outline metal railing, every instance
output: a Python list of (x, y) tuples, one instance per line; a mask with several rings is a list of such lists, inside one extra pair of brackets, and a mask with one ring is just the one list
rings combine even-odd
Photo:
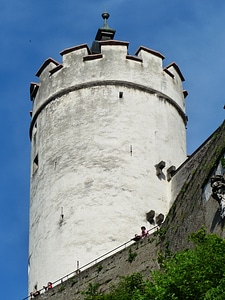
[[(91, 266), (96, 264), (101, 261), (107, 257), (111, 256), (111, 255), (116, 253), (120, 250), (127, 247), (128, 244), (135, 243), (132, 239), (124, 243), (110, 251), (102, 255), (88, 263), (66, 275), (57, 280), (53, 282), (52, 283), (52, 287), (53, 287), (66, 281), (70, 278), (71, 278), (79, 274), (86, 269), (91, 267)], [(153, 229), (157, 229), (160, 227), (157, 225), (152, 228), (148, 230), (148, 234), (151, 231), (155, 230)], [(43, 288), (38, 290), (39, 293), (41, 294), (47, 290), (43, 287)], [(23, 300), (30, 299), (34, 298), (30, 295), (25, 298), (21, 299)]]

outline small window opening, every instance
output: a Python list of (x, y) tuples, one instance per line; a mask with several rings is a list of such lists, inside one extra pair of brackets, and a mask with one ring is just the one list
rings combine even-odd
[(123, 92), (119, 92), (119, 98), (123, 98)]
[(133, 154), (133, 148), (131, 144), (130, 146), (130, 156), (134, 155)]
[(64, 217), (63, 208), (63, 207), (61, 207), (61, 213), (60, 217), (61, 215), (61, 219), (62, 221)]
[(37, 154), (33, 162), (33, 173), (34, 175), (37, 171), (38, 167), (38, 156)]
[(61, 227), (63, 223), (64, 219), (63, 207), (61, 207), (61, 210), (59, 222), (59, 226)]

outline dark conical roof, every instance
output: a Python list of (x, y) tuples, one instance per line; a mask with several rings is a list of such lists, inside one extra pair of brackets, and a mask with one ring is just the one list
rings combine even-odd
[(112, 40), (114, 37), (116, 30), (113, 29), (109, 27), (107, 21), (110, 16), (111, 15), (107, 12), (103, 12), (102, 15), (102, 17), (104, 21), (103, 27), (99, 28), (96, 35), (94, 42), (92, 43), (91, 52), (94, 54), (100, 53), (100, 50), (99, 41), (106, 40)]

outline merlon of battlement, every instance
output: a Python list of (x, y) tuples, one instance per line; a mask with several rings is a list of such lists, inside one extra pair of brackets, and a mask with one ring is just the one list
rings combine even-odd
[(166, 56), (164, 56), (159, 52), (143, 46), (140, 46), (136, 52), (135, 54), (136, 56), (140, 56), (141, 51), (144, 51), (154, 55), (157, 56), (163, 60), (165, 57)]
[(52, 70), (54, 67), (59, 65), (60, 63), (55, 60), (51, 58), (49, 58), (46, 60), (45, 61), (39, 69), (36, 74), (37, 77), (41, 77), (40, 76), (45, 69), (47, 69), (47, 66), (49, 70)]
[(104, 40), (99, 42), (100, 47), (100, 51), (103, 55), (106, 51), (118, 51), (118, 55), (120, 52), (120, 56), (126, 55), (128, 54), (128, 50), (129, 42), (124, 41), (112, 40)]
[(107, 40), (103, 41), (99, 41), (100, 45), (102, 46), (106, 45), (115, 46), (126, 46), (128, 49), (129, 44), (130, 43), (125, 41), (111, 40)]
[(170, 70), (175, 70), (179, 76), (181, 80), (181, 81), (185, 81), (185, 79), (182, 74), (178, 66), (175, 62), (172, 62), (172, 63), (165, 67), (164, 70), (165, 71), (169, 74), (170, 73), (172, 73), (174, 75), (172, 71)]
[(83, 44), (69, 48), (66, 49), (60, 52), (61, 57), (62, 56), (74, 51), (76, 51), (82, 49), (86, 49), (88, 54), (91, 54), (91, 52), (87, 44)]

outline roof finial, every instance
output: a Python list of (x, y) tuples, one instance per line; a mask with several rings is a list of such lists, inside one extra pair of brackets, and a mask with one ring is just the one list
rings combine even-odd
[(109, 28), (108, 23), (107, 25), (107, 20), (110, 16), (110, 14), (109, 13), (105, 11), (105, 12), (102, 13), (102, 18), (104, 19), (104, 23), (103, 28)]

